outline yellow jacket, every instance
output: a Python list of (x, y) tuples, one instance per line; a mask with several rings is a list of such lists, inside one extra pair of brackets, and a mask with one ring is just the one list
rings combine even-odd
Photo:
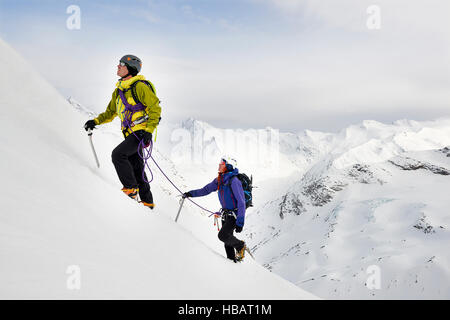
[[(125, 91), (127, 89), (135, 82), (139, 80), (146, 80), (143, 75), (138, 75), (126, 80), (119, 80), (116, 85), (117, 88), (113, 92), (111, 101), (109, 103), (106, 111), (97, 116), (94, 120), (97, 125), (110, 122), (118, 115), (122, 122), (122, 130), (126, 138), (133, 131), (144, 130), (153, 133), (159, 122), (161, 112), (160, 101), (156, 95), (146, 84), (141, 82), (137, 83), (135, 88), (137, 97), (141, 103), (145, 106), (145, 110), (135, 112), (132, 116), (132, 121), (147, 115), (149, 120), (136, 125), (124, 131), (126, 129), (123, 125), (125, 105), (123, 103), (120, 97), (118, 90), (123, 90), (128, 103), (132, 105), (137, 105), (132, 96), (131, 90)], [(153, 84), (151, 84), (153, 89), (155, 90)]]

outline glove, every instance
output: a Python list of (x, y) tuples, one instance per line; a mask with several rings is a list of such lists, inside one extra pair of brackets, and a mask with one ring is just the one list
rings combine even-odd
[(185, 192), (182, 196), (183, 199), (186, 198), (192, 197), (192, 194), (189, 192)]
[(139, 130), (138, 133), (139, 133), (138, 135), (143, 142), (145, 148), (149, 146), (151, 141), (152, 141), (152, 133), (149, 132), (144, 130)]
[(96, 126), (96, 124), (94, 120), (89, 120), (85, 123), (84, 127), (86, 131), (91, 130), (93, 130)]
[(238, 226), (236, 225), (235, 229), (236, 233), (240, 233), (243, 229), (243, 226)]

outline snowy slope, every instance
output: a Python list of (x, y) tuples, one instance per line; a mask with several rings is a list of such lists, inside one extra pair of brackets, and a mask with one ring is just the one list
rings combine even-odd
[[(399, 121), (390, 125), (369, 121), (347, 128), (338, 134), (329, 136), (326, 143), (317, 148), (318, 152), (313, 163), (297, 182), (290, 186), (283, 195), (266, 201), (247, 221), (246, 235), (258, 261), (274, 272), (322, 297), (344, 299), (377, 298), (448, 299), (450, 295), (450, 256), (448, 252), (450, 217), (448, 209), (448, 191), (450, 187), (450, 125), (450, 119), (442, 119), (430, 122)], [(368, 281), (374, 267), (379, 271), (379, 288), (369, 290)]]
[[(294, 298), (309, 298), (313, 296), (280, 279), (276, 274), (320, 297), (344, 299), (411, 298), (450, 298), (449, 218), (447, 197), (450, 175), (450, 119), (423, 122), (401, 120), (389, 125), (369, 120), (349, 127), (336, 134), (306, 130), (296, 133), (279, 132), (271, 128), (242, 130), (220, 129), (190, 118), (179, 124), (172, 124), (163, 116), (153, 154), (158, 163), (182, 191), (197, 188), (211, 181), (216, 174), (218, 157), (226, 153), (237, 157), (240, 171), (254, 176), (254, 207), (247, 211), (244, 232), (238, 237), (245, 238), (257, 260), (235, 265), (223, 258), (224, 251), (212, 219), (192, 204), (186, 203), (178, 224), (172, 222), (178, 208), (177, 193), (151, 162), (154, 178), (152, 187), (157, 207), (153, 213), (123, 196), (110, 159), (111, 150), (122, 140), (118, 121), (101, 126), (94, 133), (94, 141), (102, 168), (96, 169), (82, 124), (94, 114), (69, 97), (69, 104), (5, 44), (1, 43), (0, 61), (12, 78), (2, 81), (0, 98), (2, 122), (11, 135), (2, 135), (2, 212), (0, 216), (0, 284), (0, 297), (67, 298), (173, 298), (177, 299), (218, 298)], [(81, 266), (82, 290), (67, 290), (67, 269), (71, 265)], [(195, 200), (211, 210), (218, 210), (217, 196), (211, 196)], [(380, 289), (368, 289), (368, 283), (374, 267), (379, 271)], [(261, 268), (257, 263), (264, 265), (272, 274)], [(18, 96), (16, 88), (24, 88)]]
[[(68, 103), (21, 58), (6, 44), (0, 40), (0, 63), (6, 76), (1, 79), (0, 112), (4, 133), (0, 138), (2, 153), (0, 163), (2, 182), (2, 208), (0, 218), (0, 298), (49, 298), (68, 299), (91, 298), (202, 299), (301, 299), (314, 297), (247, 258), (243, 264), (235, 264), (225, 259), (211, 221), (188, 206), (178, 224), (172, 221), (179, 205), (170, 186), (156, 172), (153, 190), (158, 204), (154, 212), (123, 196), (109, 158), (112, 148), (121, 137), (112, 131), (113, 123), (95, 132), (94, 140), (101, 163), (100, 170), (95, 167), (86, 134), (82, 127), (87, 118)], [(81, 285), (80, 290), (69, 290), (67, 284), (71, 266), (79, 266)], [(189, 228), (195, 223), (210, 238), (210, 242), (201, 241)], [(153, 156), (164, 165), (171, 165), (157, 147)], [(167, 171), (175, 174), (176, 168), (170, 166)], [(180, 184), (183, 178), (179, 174), (175, 181)]]
[[(251, 138), (249, 143), (258, 144), (258, 135), (252, 135), (252, 130), (232, 130), (215, 128), (201, 121), (188, 119), (179, 125), (162, 123), (158, 146), (167, 156), (161, 159), (173, 178), (187, 190), (208, 183), (217, 166), (217, 157), (226, 152), (238, 157), (240, 170), (254, 175), (254, 199), (255, 207), (248, 210), (244, 234), (257, 260), (270, 270), (322, 297), (337, 298), (448, 298), (448, 255), (443, 244), (448, 243), (448, 222), (446, 193), (448, 189), (449, 157), (450, 132), (449, 120), (443, 119), (431, 122), (399, 121), (389, 125), (373, 121), (365, 121), (359, 125), (353, 125), (336, 134), (305, 130), (296, 134), (280, 132), (278, 137), (277, 166), (272, 161), (273, 157), (262, 157), (255, 162), (254, 155), (247, 152), (235, 142)], [(199, 227), (204, 221), (198, 218), (200, 211), (188, 203), (192, 212), (182, 223), (198, 237), (211, 245), (219, 244), (209, 232), (202, 232), (212, 225)], [(179, 144), (180, 130), (194, 141), (200, 136), (201, 147), (190, 145), (181, 153), (182, 161), (173, 152)], [(370, 291), (366, 283), (374, 267), (380, 269), (380, 289)], [(217, 197), (211, 196), (197, 200), (209, 208), (217, 208)], [(202, 152), (208, 152), (216, 156), (212, 163), (194, 158)], [(105, 134), (114, 134), (105, 128), (101, 128)], [(224, 137), (233, 143), (226, 146)], [(162, 191), (171, 192), (170, 186)], [(260, 148), (270, 150), (269, 145)], [(220, 246), (215, 249), (221, 253)]]
[[(402, 120), (387, 124), (369, 120), (349, 127), (336, 134), (305, 130), (296, 134), (279, 132), (278, 168), (262, 157), (257, 163), (248, 164), (253, 156), (232, 144), (228, 149), (230, 153), (238, 157), (240, 170), (254, 175), (255, 186), (254, 197), (255, 207), (248, 210), (244, 234), (257, 260), (270, 270), (322, 297), (343, 299), (352, 298), (420, 298), (450, 298), (450, 258), (447, 252), (449, 222), (447, 192), (450, 186), (450, 159), (448, 146), (450, 145), (450, 118), (424, 122)], [(232, 141), (244, 141), (251, 131), (219, 129), (197, 120), (188, 119), (179, 126), (172, 126), (172, 130), (184, 129), (195, 135), (209, 136), (203, 141), (220, 142), (227, 133)], [(214, 169), (194, 164), (186, 183), (197, 181), (195, 175), (202, 176)], [(370, 289), (369, 278), (375, 267), (380, 275), (379, 289)], [(224, 151), (224, 144), (216, 143), (217, 154)], [(185, 167), (187, 162), (183, 162), (178, 168)], [(211, 198), (211, 206), (217, 200)], [(254, 138), (253, 143), (261, 142)]]
[[(263, 157), (257, 161), (235, 143), (228, 147), (220, 141), (226, 136), (229, 141), (245, 141), (252, 131), (220, 129), (198, 120), (188, 119), (179, 125), (161, 125), (162, 137), (157, 145), (166, 150), (165, 167), (171, 168), (171, 174), (185, 190), (202, 186), (212, 178), (211, 173), (217, 168), (217, 156), (227, 152), (238, 157), (240, 170), (254, 175), (254, 199), (255, 207), (248, 210), (244, 234), (258, 262), (277, 274), (321, 297), (338, 298), (447, 298), (449, 279), (448, 255), (443, 244), (448, 243), (448, 222), (446, 194), (449, 182), (448, 173), (450, 169), (448, 151), (445, 147), (450, 144), (450, 120), (444, 119), (430, 122), (398, 121), (389, 125), (370, 120), (349, 127), (336, 134), (305, 130), (296, 134), (279, 132), (278, 167)], [(172, 136), (179, 130), (190, 132), (191, 137), (200, 136), (206, 146), (213, 146), (216, 162), (197, 161), (192, 155), (205, 150), (191, 145), (192, 150), (185, 152), (190, 158), (179, 161), (171, 152), (179, 141)], [(183, 221), (196, 236), (212, 244), (217, 244), (214, 238), (196, 225), (199, 211), (194, 209), (190, 218)], [(379, 290), (369, 290), (366, 284), (373, 266), (380, 269), (381, 283)], [(209, 208), (217, 208), (216, 196), (198, 199)], [(254, 135), (251, 143), (260, 143)]]

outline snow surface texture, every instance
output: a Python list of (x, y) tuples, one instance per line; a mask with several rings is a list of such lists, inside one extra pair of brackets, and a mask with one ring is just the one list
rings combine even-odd
[[(247, 211), (246, 224), (243, 233), (258, 262), (270, 270), (320, 297), (335, 299), (450, 299), (450, 256), (448, 252), (450, 222), (448, 192), (450, 185), (450, 119), (422, 122), (403, 120), (388, 124), (370, 121), (348, 127), (337, 134), (307, 131), (296, 133), (279, 133), (278, 167), (269, 161), (274, 159), (261, 157), (256, 165), (241, 155), (249, 156), (248, 152), (218, 143), (227, 134), (237, 141), (247, 139), (250, 133), (239, 130), (218, 129), (200, 121), (188, 119), (180, 127), (210, 138), (204, 140), (216, 142), (215, 151), (208, 152), (220, 154), (223, 150), (237, 156), (240, 171), (254, 175), (254, 207)], [(206, 174), (201, 166), (193, 167), (191, 172)], [(196, 181), (195, 176), (187, 181)]]
[[(168, 124), (163, 114), (153, 155), (166, 172), (183, 191), (201, 187), (215, 178), (219, 155), (228, 154), (237, 157), (239, 170), (254, 177), (254, 207), (248, 210), (244, 230), (239, 236), (247, 241), (258, 263), (300, 287), (320, 297), (337, 299), (428, 298), (450, 298), (449, 222), (447, 192), (450, 185), (450, 119), (422, 122), (403, 120), (390, 124), (368, 121), (347, 128), (336, 134), (306, 130), (296, 133), (282, 133), (270, 128), (262, 130), (238, 130), (218, 129), (198, 120), (188, 119), (180, 125)], [(157, 207), (154, 213), (123, 197), (110, 158), (111, 150), (122, 140), (118, 120), (94, 130), (94, 141), (102, 168), (96, 168), (82, 125), (93, 114), (70, 97), (71, 107), (49, 86), (37, 76), (29, 73), (30, 68), (9, 49), (2, 57), (14, 56), (23, 68), (13, 72), (25, 74), (29, 96), (14, 106), (22, 114), (10, 124), (28, 144), (23, 147), (9, 137), (1, 137), (4, 153), (2, 175), (12, 189), (4, 185), (5, 212), (0, 221), (2, 262), (1, 268), (2, 297), (59, 297), (178, 298), (182, 299), (211, 298), (308, 298), (312, 296), (268, 275), (250, 258), (238, 266), (227, 262), (211, 218), (187, 201), (177, 225), (172, 222), (178, 208), (177, 193), (152, 164), (154, 179), (152, 187)], [(65, 269), (70, 264), (80, 265), (82, 273), (82, 290), (67, 291)], [(195, 200), (211, 210), (218, 210), (217, 196), (211, 196)], [(1, 97), (3, 105), (12, 106), (14, 90), (10, 98)], [(2, 107), (2, 118), (11, 113)], [(26, 201), (19, 191), (26, 189)], [(23, 83), (17, 79), (16, 88)]]
[[(246, 238), (258, 261), (274, 272), (321, 297), (339, 299), (450, 299), (450, 255), (448, 249), (450, 241), (450, 222), (448, 192), (450, 184), (450, 122), (447, 118), (429, 122), (401, 121), (389, 125), (367, 120), (359, 126), (352, 126), (335, 135), (327, 135), (329, 142), (324, 144), (323, 135), (299, 134), (299, 145), (322, 145), (310, 154), (314, 157), (309, 168), (300, 168), (304, 175), (280, 197), (263, 202), (247, 220)], [(302, 143), (302, 139), (308, 139), (307, 143)]]
[[(2, 182), (2, 206), (0, 218), (0, 299), (92, 299), (314, 299), (315, 297), (267, 270), (249, 258), (239, 265), (227, 260), (211, 219), (189, 206), (184, 208), (178, 224), (173, 221), (178, 208), (178, 199), (174, 190), (164, 178), (156, 172), (152, 185), (157, 207), (153, 212), (123, 195), (110, 158), (111, 151), (122, 139), (116, 122), (96, 129), (93, 138), (101, 164), (100, 170), (95, 165), (86, 133), (82, 127), (89, 117), (81, 107), (75, 108), (61, 96), (44, 80), (11, 48), (0, 39), (0, 63), (6, 76), (1, 79), (0, 112), (4, 133), (0, 138), (2, 153), (0, 163)], [(153, 155), (180, 186), (186, 189), (186, 183), (165, 155), (156, 148)], [(189, 185), (204, 183), (198, 180)], [(166, 132), (163, 127), (158, 134)]]

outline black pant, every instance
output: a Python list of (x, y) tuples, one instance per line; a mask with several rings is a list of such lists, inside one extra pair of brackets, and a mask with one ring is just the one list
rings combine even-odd
[(143, 181), (148, 179), (144, 171), (144, 162), (138, 153), (139, 140), (132, 133), (112, 151), (112, 160), (119, 178), (119, 179), (125, 188), (139, 188), (139, 195), (142, 202), (153, 203), (153, 199), (149, 183)]
[(229, 214), (224, 213), (222, 216), (222, 227), (218, 234), (218, 238), (223, 242), (224, 242), (226, 254), (228, 259), (235, 260), (235, 249), (238, 251), (242, 250), (244, 245), (244, 241), (237, 239), (233, 234), (236, 224), (236, 220), (235, 217)]

